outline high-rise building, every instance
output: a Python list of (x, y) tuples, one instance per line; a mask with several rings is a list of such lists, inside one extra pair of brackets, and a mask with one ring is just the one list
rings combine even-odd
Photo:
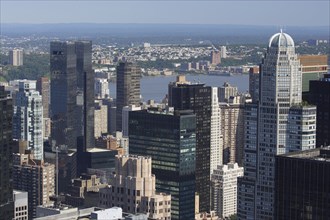
[(13, 142), (12, 137), (12, 123), (13, 109), (12, 100), (9, 95), (5, 90), (3, 86), (0, 86), (0, 139), (0, 214), (0, 219), (13, 219), (13, 213), (14, 207), (13, 200), (12, 165)]
[(36, 217), (36, 206), (46, 204), (50, 202), (50, 198), (49, 197), (55, 195), (55, 167), (53, 164), (45, 163), (41, 160), (34, 160), (32, 154), (14, 154), (13, 167), (13, 188), (16, 190), (20, 190), (28, 192), (28, 211), (29, 219)]
[(237, 177), (243, 176), (244, 170), (243, 172), (243, 167), (239, 167), (237, 163), (229, 163), (226, 165), (219, 165), (217, 169), (214, 172), (211, 177), (211, 202), (212, 210), (215, 210), (218, 216), (222, 218), (225, 218), (230, 216), (236, 214), (237, 208)]
[(129, 133), (129, 112), (132, 111), (136, 111), (141, 110), (141, 108), (140, 106), (130, 105), (131, 106), (127, 106), (123, 107), (122, 112), (122, 134), (124, 137), (128, 137)]
[(238, 96), (231, 96), (227, 102), (220, 102), (219, 107), (220, 107), (221, 121), (220, 126), (221, 124), (221, 133), (223, 136), (223, 140), (221, 149), (223, 150), (223, 164), (226, 164), (230, 162), (233, 163), (237, 162), (240, 165), (242, 165), (243, 156), (244, 138), (244, 97)]
[(218, 88), (213, 86), (212, 91), (212, 100), (211, 127), (211, 132), (210, 139), (211, 137), (210, 156), (210, 174), (212, 174), (214, 169), (216, 169), (218, 165), (222, 165), (223, 161), (223, 152), (222, 147), (223, 143), (223, 138), (221, 133), (221, 129), (220, 125), (221, 121), (221, 117), (218, 99)]
[(46, 77), (42, 77), (37, 80), (36, 88), (42, 96), (43, 115), (44, 118), (49, 118), (49, 113), (50, 95), (50, 82), (48, 78)]
[(109, 86), (108, 79), (102, 78), (96, 78), (95, 81), (95, 97), (101, 99), (108, 98), (110, 95), (109, 90)]
[(327, 74), (328, 72), (328, 65), (327, 60), (328, 62), (328, 56), (326, 55), (301, 55), (297, 57), (300, 59), (300, 63), (302, 67), (302, 92), (304, 93), (309, 91), (309, 81), (314, 80), (318, 80), (322, 78), (323, 74)]
[(219, 87), (218, 89), (218, 93), (219, 101), (222, 102), (228, 102), (230, 97), (234, 96), (235, 98), (238, 94), (238, 88), (230, 85), (228, 82), (225, 82), (222, 87)]
[(252, 101), (253, 102), (257, 102), (259, 99), (259, 67), (251, 67), (249, 71), (249, 94), (251, 95)]
[[(190, 111), (176, 111), (153, 109), (148, 110), (134, 111), (129, 112), (129, 153), (139, 155), (148, 156), (152, 157), (152, 173), (156, 175), (156, 190), (171, 194), (172, 201), (171, 210), (172, 215), (170, 219), (193, 219), (194, 217), (195, 179), (195, 163), (196, 131), (196, 116)], [(207, 173), (211, 172), (208, 168)]]
[(211, 51), (211, 64), (213, 65), (217, 65), (221, 63), (221, 56), (220, 51), (216, 50), (212, 50), (214, 51)]
[(51, 83), (51, 104), (52, 132), (51, 138), (53, 147), (63, 145), (71, 149), (77, 149), (77, 139), (80, 139), (79, 147), (83, 147), (82, 151), (86, 151), (86, 148), (94, 146), (94, 76), (92, 68), (92, 64), (91, 49), (92, 45), (91, 41), (63, 42), (56, 41), (51, 43), (50, 48), (50, 61)]
[(39, 160), (43, 160), (43, 150), (44, 146), (43, 141), (43, 113), (42, 98), (38, 91), (36, 91), (36, 81), (28, 80), (21, 80), (19, 83), (19, 90), (15, 96), (15, 100), (13, 120), (13, 138), (19, 140), (27, 141), (27, 148), (33, 152), (34, 158)]
[(37, 80), (37, 89), (42, 97), (43, 115), (43, 135), (45, 139), (48, 139), (50, 137), (51, 131), (50, 132), (51, 127), (49, 110), (50, 100), (50, 82), (48, 78), (46, 77), (42, 77)]
[(210, 174), (211, 142), (211, 117), (212, 109), (211, 105), (212, 101), (212, 88), (204, 85), (205, 84), (191, 84), (185, 81), (184, 77), (178, 77), (177, 82), (169, 83), (169, 106), (173, 107), (177, 110), (192, 110), (196, 115), (196, 191), (200, 197), (200, 212), (208, 212), (210, 209)]
[(14, 49), (9, 51), (9, 63), (14, 66), (22, 66), (23, 64), (23, 50), (21, 49)]
[(51, 85), (51, 98), (50, 102), (52, 123), (51, 130), (51, 143), (54, 149), (57, 146), (63, 145), (71, 149), (76, 149), (77, 143), (77, 133), (75, 130), (75, 123), (77, 123), (75, 111), (76, 109), (77, 85), (77, 79), (76, 68), (77, 56), (75, 50), (75, 46), (74, 42), (51, 42), (50, 47), (50, 63)]
[(330, 191), (330, 177), (329, 173), (330, 169), (330, 147), (329, 147), (298, 152), (294, 152), (282, 155), (276, 156), (275, 183), (275, 199), (274, 204), (275, 212), (274, 219), (283, 220), (290, 219), (294, 220), (307, 219), (329, 219), (330, 213), (330, 205), (329, 201)]
[(103, 104), (101, 100), (95, 100), (95, 106), (94, 121), (95, 119), (94, 126), (94, 134), (95, 138), (101, 137), (103, 133), (104, 134), (107, 134), (108, 132), (108, 106)]
[(116, 156), (116, 168), (115, 173), (111, 177), (111, 182), (108, 188), (100, 189), (100, 198), (99, 207), (121, 207), (124, 212), (133, 213), (142, 213), (147, 214), (150, 219), (171, 219), (171, 195), (163, 193), (156, 192), (155, 183), (156, 185), (156, 177), (151, 171), (152, 162), (151, 157), (133, 156), (125, 155), (127, 156)]
[(116, 96), (117, 96), (116, 101), (116, 131), (122, 131), (122, 111), (124, 106), (134, 105), (138, 106), (140, 103), (140, 84), (141, 70), (135, 63), (125, 62), (121, 62), (117, 67), (117, 84), (116, 91), (117, 89)]
[(226, 46), (221, 46), (221, 58), (227, 58), (227, 51)]
[[(255, 175), (248, 172), (249, 177), (248, 181), (244, 181), (244, 178), (239, 181), (239, 190), (238, 219), (274, 219), (274, 212), (275, 156), (295, 150), (301, 150), (290, 146), (291, 142), (291, 138), (301, 141), (306, 147), (315, 148), (315, 139), (305, 134), (315, 132), (315, 123), (312, 118), (315, 117), (315, 108), (306, 106), (302, 103), (302, 77), (299, 60), (295, 51), (294, 42), (288, 34), (280, 32), (274, 35), (270, 38), (268, 48), (260, 66), (260, 84), (257, 122), (250, 122), (256, 117), (252, 117), (247, 121), (253, 125), (257, 124), (257, 127), (249, 126), (250, 128), (245, 131), (247, 136), (253, 136), (256, 132), (256, 137), (248, 137), (245, 142), (245, 158), (244, 165), (247, 171), (246, 163), (254, 172), (255, 169)], [(293, 131), (291, 126), (298, 120), (299, 123), (312, 121), (312, 126), (301, 128), (298, 124)], [(256, 144), (249, 142), (255, 138), (257, 140)], [(250, 106), (250, 114), (255, 108)], [(312, 139), (307, 140), (301, 140), (307, 137)], [(303, 129), (304, 135), (300, 133)], [(247, 197), (249, 193), (252, 197)], [(295, 146), (299, 145), (297, 142)]]
[(330, 114), (329, 116), (330, 108), (330, 74), (326, 74), (322, 79), (318, 80), (314, 80), (310, 81), (310, 89), (308, 102), (317, 106), (317, 118), (316, 139), (316, 146), (320, 147), (321, 145), (326, 146), (330, 144)]
[(14, 216), (13, 220), (28, 220), (28, 192), (27, 192), (16, 190), (13, 191), (14, 209)]
[[(78, 132), (78, 138), (80, 135), (83, 139), (83, 152), (88, 148), (94, 148), (94, 83), (94, 72), (92, 68), (92, 41), (76, 41), (75, 43), (76, 55), (76, 59), (77, 85), (78, 93), (81, 93), (83, 96), (83, 102), (82, 111), (77, 111), (78, 115), (78, 119), (82, 118), (81, 124), (79, 123), (77, 127)], [(79, 109), (79, 103), (78, 106)]]

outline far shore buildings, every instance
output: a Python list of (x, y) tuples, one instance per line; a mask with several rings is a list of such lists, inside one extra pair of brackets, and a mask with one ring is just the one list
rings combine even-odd
[(104, 208), (121, 207), (123, 211), (134, 214), (139, 213), (143, 213), (148, 215), (149, 219), (171, 219), (171, 195), (163, 193), (156, 192), (156, 177), (151, 173), (152, 163), (151, 157), (136, 156), (130, 155), (123, 156), (116, 156), (116, 165), (115, 174), (112, 175), (110, 185), (106, 188), (100, 189), (99, 202), (99, 206)]

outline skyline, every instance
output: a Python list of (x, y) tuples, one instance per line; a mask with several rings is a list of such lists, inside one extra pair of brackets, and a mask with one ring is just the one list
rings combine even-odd
[(282, 27), (293, 26), (329, 26), (329, 11), (330, 3), (326, 1), (235, 1), (231, 2), (227, 1), (120, 1), (45, 1), (6, 1), (1, 1), (1, 23), (43, 24), (70, 23), (92, 23), (159, 24), (217, 24), (222, 25), (226, 24), (233, 25), (266, 25)]

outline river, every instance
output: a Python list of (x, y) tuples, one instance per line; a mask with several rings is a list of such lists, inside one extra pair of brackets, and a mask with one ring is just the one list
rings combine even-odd
[[(141, 94), (144, 102), (145, 101), (152, 99), (159, 102), (163, 99), (168, 92), (168, 83), (176, 80), (176, 76), (147, 76), (142, 78), (141, 79)], [(247, 74), (243, 75), (225, 76), (203, 75), (186, 75), (186, 80), (193, 82), (198, 82), (203, 83), (207, 86), (217, 87), (221, 87), (225, 82), (229, 82), (232, 86), (236, 86), (240, 92), (244, 92), (248, 91), (249, 78)], [(110, 83), (110, 97), (116, 97), (116, 83)]]

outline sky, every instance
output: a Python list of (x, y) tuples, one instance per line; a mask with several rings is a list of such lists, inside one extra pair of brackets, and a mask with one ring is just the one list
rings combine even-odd
[(184, 24), (228, 24), (251, 25), (269, 25), (281, 27), (290, 26), (329, 26), (330, 1), (327, 0), (319, 1), (296, 0), (292, 1), (247, 1), (233, 1), (217, 0), (211, 1), (198, 0), (192, 1), (185, 0), (177, 1), (170, 0), (162, 1), (153, 0), (145, 1), (128, 1), (124, 0), (118, 1), (99, 1), (85, 0), (81, 1), (47, 0), (32, 1), (0, 0), (1, 11), (0, 20), (1, 23), (102, 23), (151, 23)]

